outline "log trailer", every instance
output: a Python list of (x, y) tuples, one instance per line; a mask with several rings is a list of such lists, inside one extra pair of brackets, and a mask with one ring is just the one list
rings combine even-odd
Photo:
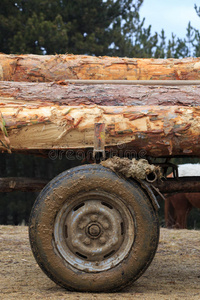
[[(36, 260), (41, 268), (53, 281), (69, 290), (97, 292), (117, 291), (140, 277), (149, 266), (156, 252), (159, 236), (158, 205), (155, 194), (174, 192), (178, 190), (188, 192), (200, 192), (200, 178), (178, 179), (176, 167), (169, 162), (172, 157), (200, 157), (200, 58), (174, 59), (143, 59), (79, 56), (69, 55), (44, 56), (30, 55), (8, 55), (0, 54), (0, 147), (1, 151), (47, 155), (52, 151), (66, 151), (69, 155), (79, 153), (89, 154), (91, 164), (83, 165), (63, 172), (48, 183), (34, 179), (35, 189), (42, 189), (32, 209), (29, 228), (30, 244)], [(1, 178), (0, 183), (1, 191), (30, 190), (30, 180), (15, 178)], [(168, 167), (173, 167), (176, 179), (164, 179)], [(155, 166), (151, 162), (151, 158), (165, 158), (165, 163)], [(140, 160), (134, 160), (136, 153)]]

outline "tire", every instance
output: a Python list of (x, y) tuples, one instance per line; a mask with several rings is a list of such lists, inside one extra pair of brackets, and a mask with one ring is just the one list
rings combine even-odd
[(136, 182), (130, 182), (120, 177), (110, 170), (99, 165), (86, 165), (68, 170), (55, 177), (42, 191), (36, 200), (30, 216), (29, 234), (31, 247), (36, 260), (43, 271), (55, 282), (66, 289), (86, 292), (100, 292), (117, 291), (139, 278), (151, 263), (157, 248), (159, 236), (159, 224), (157, 214), (147, 195)]

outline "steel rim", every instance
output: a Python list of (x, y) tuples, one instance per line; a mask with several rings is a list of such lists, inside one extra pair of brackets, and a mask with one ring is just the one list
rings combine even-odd
[(75, 268), (79, 270), (90, 272), (101, 272), (112, 268), (119, 264), (128, 254), (134, 243), (135, 231), (135, 221), (134, 214), (118, 196), (101, 191), (92, 191), (79, 194), (69, 201), (66, 202), (58, 213), (54, 225), (54, 246), (55, 250), (61, 257), (66, 262)]

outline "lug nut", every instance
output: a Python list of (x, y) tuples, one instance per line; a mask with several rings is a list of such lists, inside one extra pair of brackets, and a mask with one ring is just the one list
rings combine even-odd
[(84, 223), (81, 223), (78, 225), (79, 229), (84, 229), (85, 226)]
[(101, 244), (105, 244), (106, 242), (106, 238), (104, 237), (100, 237), (99, 241)]
[(90, 245), (91, 244), (91, 240), (88, 238), (84, 238), (86, 239), (82, 242), (86, 245)]
[(77, 239), (72, 241), (72, 245), (73, 247), (77, 247), (78, 245), (78, 240)]
[(108, 229), (109, 228), (109, 224), (106, 222), (105, 222), (102, 224), (104, 229)]
[(98, 216), (94, 214), (95, 215), (91, 215), (90, 219), (92, 220), (90, 221), (97, 221), (98, 217)]
[(114, 239), (113, 237), (112, 246), (113, 246), (117, 244), (118, 242), (118, 238), (116, 236)]
[(88, 220), (84, 218), (83, 218), (79, 221), (78, 225), (79, 229), (83, 229), (87, 226), (88, 222)]

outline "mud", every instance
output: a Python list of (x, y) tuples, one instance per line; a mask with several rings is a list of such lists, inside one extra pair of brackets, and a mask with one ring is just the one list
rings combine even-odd
[(154, 174), (154, 178), (159, 180), (162, 176), (161, 171), (159, 166), (150, 165), (147, 160), (143, 159), (137, 160), (134, 158), (131, 160), (127, 158), (120, 158), (116, 156), (113, 157), (101, 162), (101, 165), (108, 168), (117, 173), (119, 173), (123, 175), (127, 178), (131, 177), (142, 180), (146, 179), (151, 173)]
[[(83, 291), (88, 287), (90, 291), (95, 290), (102, 291), (101, 286), (105, 291), (116, 288), (115, 282), (123, 286), (139, 274), (134, 270), (140, 270), (143, 272), (149, 264), (154, 256), (157, 244), (157, 223), (153, 217), (155, 212), (150, 204), (147, 200), (147, 196), (143, 194), (141, 190), (134, 184), (130, 184), (99, 165), (86, 165), (61, 174), (54, 179), (42, 194), (43, 199), (39, 198), (36, 206), (30, 220), (31, 228), (30, 234), (33, 240), (37, 239), (40, 241), (38, 245), (40, 249), (45, 249), (48, 254), (48, 260), (41, 256), (41, 252), (33, 247), (35, 256), (38, 262), (48, 272), (51, 268), (56, 269), (57, 275), (61, 284), (65, 285), (64, 276), (67, 281), (68, 286), (75, 289), (78, 287), (79, 291)], [(83, 190), (85, 191), (86, 182), (88, 191), (95, 191), (95, 198), (97, 195), (96, 188), (106, 194), (115, 191), (116, 196), (126, 200), (126, 204), (130, 207), (134, 207), (134, 213), (137, 226), (137, 230), (139, 233), (135, 242), (134, 252), (136, 256), (140, 256), (140, 260), (135, 260), (133, 256), (128, 256), (124, 262), (117, 266), (115, 270), (111, 269), (107, 275), (107, 273), (100, 277), (98, 273), (91, 275), (86, 273), (82, 275), (82, 280), (78, 280), (77, 272), (74, 273), (68, 265), (68, 271), (56, 256), (52, 248), (52, 234), (54, 230), (52, 222), (65, 201), (71, 206), (72, 201), (77, 204), (80, 203), (79, 192), (81, 196)], [(121, 270), (127, 266), (135, 266), (131, 271), (126, 272), (126, 276), (121, 277)], [(94, 198), (91, 194), (84, 192), (82, 202), (86, 196), (87, 200)], [(133, 200), (133, 188), (136, 193)], [(90, 285), (90, 281), (94, 281), (91, 289)], [(108, 278), (113, 278), (110, 284)], [(147, 208), (147, 202), (150, 209), (150, 212)], [(145, 246), (147, 250), (144, 256)], [(88, 283), (87, 287), (84, 282)], [(118, 280), (121, 280), (120, 284)]]
[(0, 226), (0, 262), (1, 266), (0, 277), (0, 298), (9, 300), (14, 299), (65, 299), (73, 300), (78, 299), (122, 299), (152, 299), (156, 300), (165, 299), (200, 299), (200, 246), (199, 241), (200, 235), (200, 231), (176, 230), (161, 229), (160, 243), (155, 257), (151, 265), (141, 278), (139, 279), (128, 288), (124, 289), (119, 293), (100, 294), (92, 293), (94, 294), (69, 292), (58, 286), (47, 277), (40, 269), (36, 263), (31, 252), (28, 239), (28, 228), (24, 226), (15, 227), (13, 226)]

